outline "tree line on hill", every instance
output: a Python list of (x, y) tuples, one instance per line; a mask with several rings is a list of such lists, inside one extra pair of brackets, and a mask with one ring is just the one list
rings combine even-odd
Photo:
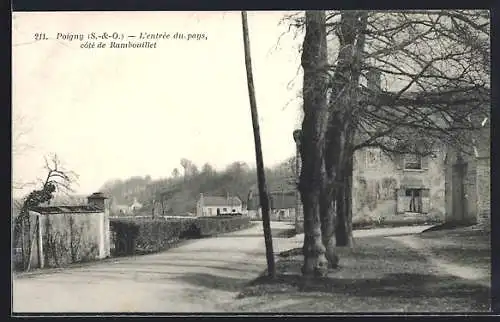
[[(175, 168), (169, 177), (153, 180), (148, 175), (143, 177), (135, 176), (125, 180), (111, 180), (105, 183), (101, 189), (110, 199), (110, 204), (112, 211), (118, 212), (118, 205), (124, 206), (131, 205), (135, 200), (143, 205), (139, 213), (149, 214), (154, 213), (169, 215), (183, 215), (196, 212), (196, 203), (201, 193), (207, 196), (236, 196), (241, 199), (245, 208), (250, 191), (258, 194), (256, 169), (249, 166), (244, 162), (238, 161), (232, 163), (223, 170), (217, 170), (207, 162), (200, 168), (190, 160), (184, 158), (180, 160), (181, 169)], [(296, 189), (295, 163), (295, 157), (291, 157), (275, 166), (266, 169), (266, 178), (269, 191), (290, 191)]]

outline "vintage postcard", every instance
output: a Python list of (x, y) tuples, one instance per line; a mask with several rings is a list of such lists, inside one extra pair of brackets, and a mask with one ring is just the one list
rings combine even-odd
[(59, 12), (13, 12), (12, 17), (12, 314), (89, 313), (270, 313), (439, 313), (491, 312), (490, 135), (490, 14), (488, 10), (444, 10), (187, 11)]

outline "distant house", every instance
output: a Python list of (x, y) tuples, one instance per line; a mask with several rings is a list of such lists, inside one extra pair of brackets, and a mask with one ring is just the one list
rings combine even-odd
[[(269, 194), (270, 220), (277, 221), (283, 220), (283, 221), (295, 219), (295, 212), (297, 204), (297, 200), (295, 191), (274, 191)], [(262, 212), (260, 204), (260, 198), (259, 194), (256, 194), (251, 191), (249, 194), (248, 203), (248, 215), (253, 218), (258, 219), (262, 218)]]
[(137, 201), (137, 198), (134, 198), (134, 202), (131, 204), (129, 208), (132, 213), (143, 208), (143, 205)]
[(126, 205), (113, 204), (111, 207), (111, 213), (113, 216), (128, 215), (132, 213), (130, 209), (130, 206)]
[(445, 160), (446, 167), (445, 172), (446, 181), (445, 186), (446, 214), (445, 220), (448, 222), (461, 222), (471, 224), (477, 223), (486, 225), (490, 224), (491, 213), (490, 184), (490, 122), (488, 118), (483, 118), (480, 123), (482, 128), (475, 136), (470, 138), (471, 147), (460, 150), (449, 148)]
[(217, 214), (236, 213), (242, 213), (242, 201), (238, 197), (234, 196), (229, 196), (224, 197), (218, 196), (205, 196), (201, 193), (198, 202), (197, 200), (196, 214), (198, 217), (205, 216), (216, 216)]

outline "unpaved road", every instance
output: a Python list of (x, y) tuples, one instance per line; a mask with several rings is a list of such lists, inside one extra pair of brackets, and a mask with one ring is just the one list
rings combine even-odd
[[(57, 272), (28, 275), (14, 278), (13, 283), (13, 311), (17, 313), (22, 312), (221, 312), (228, 309), (241, 288), (264, 271), (266, 267), (265, 250), (262, 229), (263, 225), (259, 224), (248, 229), (216, 237), (191, 241), (177, 248), (156, 254), (115, 259), (83, 267), (68, 268)], [(395, 228), (354, 231), (354, 237), (360, 237), (367, 235), (388, 235), (420, 232), (427, 227), (404, 227)], [(273, 238), (275, 253), (302, 245), (303, 234), (293, 238)], [(273, 230), (292, 227), (289, 223), (272, 222)]]
[[(156, 254), (123, 258), (82, 267), (65, 269), (57, 272), (36, 274), (13, 278), (13, 312), (163, 312), (224, 311), (224, 303), (232, 300), (242, 285), (257, 277), (266, 268), (265, 250), (262, 229), (263, 225), (259, 224), (248, 229), (211, 238), (190, 241), (180, 247)], [(272, 223), (273, 230), (283, 228), (293, 228), (290, 224), (280, 222)], [(277, 241), (275, 251), (281, 251)]]

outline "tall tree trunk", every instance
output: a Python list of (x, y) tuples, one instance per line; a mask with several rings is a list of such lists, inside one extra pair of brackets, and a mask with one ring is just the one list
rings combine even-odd
[[(325, 207), (331, 207), (335, 204), (335, 211), (322, 211), (324, 216), (337, 218), (326, 218), (322, 221), (330, 223), (335, 222), (334, 234), (329, 238), (324, 238), (327, 253), (331, 253), (328, 248), (333, 247), (333, 241), (335, 237), (337, 246), (348, 244), (352, 244), (351, 220), (349, 215), (351, 206), (351, 190), (348, 177), (352, 175), (352, 146), (356, 131), (356, 113), (357, 95), (361, 70), (361, 56), (365, 41), (364, 34), (360, 31), (365, 29), (367, 24), (367, 12), (345, 11), (341, 15), (339, 38), (340, 45), (335, 72), (331, 84), (332, 89), (330, 97), (328, 127), (326, 137), (326, 145), (325, 160), (327, 184), (323, 187), (327, 190), (324, 194), (329, 200), (324, 201)], [(325, 231), (331, 231), (329, 227), (325, 226)]]
[(328, 189), (324, 186), (320, 196), (320, 211), (321, 223), (322, 241), (325, 248), (326, 256), (330, 268), (334, 268), (338, 267), (339, 259), (335, 252), (336, 239), (335, 238), (335, 212), (334, 203), (332, 199), (328, 194)]
[(324, 149), (324, 137), (326, 128), (327, 112), (327, 99), (326, 92), (328, 83), (325, 11), (306, 11), (306, 32), (304, 40), (301, 63), (304, 71), (303, 94), (304, 119), (302, 125), (302, 133), (300, 149), (302, 161), (302, 165), (299, 188), (303, 205), (304, 217), (304, 244), (303, 248), (304, 260), (302, 272), (305, 277), (317, 276), (326, 276), (328, 265), (325, 255), (325, 248), (322, 240), (320, 214), (320, 199), (324, 161), (323, 155)]
[(345, 246), (352, 247), (354, 243), (352, 232), (352, 172), (353, 162), (352, 157), (349, 157), (344, 166), (345, 168), (341, 179), (342, 181), (342, 189), (339, 189), (336, 199), (337, 222), (335, 228), (336, 246)]

